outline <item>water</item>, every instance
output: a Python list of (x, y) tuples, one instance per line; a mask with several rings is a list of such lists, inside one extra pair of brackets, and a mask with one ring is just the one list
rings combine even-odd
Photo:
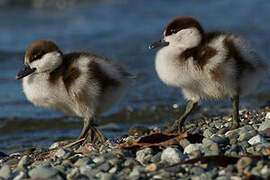
[[(186, 1), (172, 0), (168, 1), (158, 0), (114, 0), (80, 4), (61, 9), (40, 8), (34, 8), (30, 6), (0, 6), (0, 68), (1, 72), (0, 81), (0, 150), (7, 151), (14, 149), (21, 149), (32, 145), (47, 146), (55, 140), (76, 137), (80, 133), (81, 122), (77, 119), (66, 118), (61, 113), (51, 110), (35, 107), (27, 101), (22, 91), (21, 82), (13, 80), (23, 63), (25, 49), (36, 39), (53, 39), (65, 53), (74, 50), (89, 50), (119, 61), (129, 72), (140, 75), (139, 77), (122, 100), (115, 107), (100, 118), (101, 127), (108, 137), (126, 133), (125, 129), (135, 124), (157, 124), (166, 119), (176, 118), (169, 106), (176, 103), (185, 104), (178, 89), (167, 87), (158, 79), (153, 66), (155, 51), (149, 51), (148, 47), (150, 43), (159, 39), (164, 26), (174, 17), (187, 15), (195, 17), (200, 20), (206, 31), (225, 29), (241, 34), (250, 40), (255, 46), (262, 57), (266, 59), (270, 56), (270, 18), (269, 14), (270, 2), (263, 0), (216, 1), (212, 0), (207, 1), (192, 0)], [(245, 105), (253, 106), (258, 101), (268, 102), (270, 98), (268, 94), (270, 87), (269, 81), (265, 80), (259, 87), (260, 96), (252, 95), (243, 99)], [(220, 105), (229, 105), (226, 100)]]

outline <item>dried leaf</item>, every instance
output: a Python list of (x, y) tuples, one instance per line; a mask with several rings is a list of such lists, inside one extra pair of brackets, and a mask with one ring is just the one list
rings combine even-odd
[(270, 154), (270, 148), (265, 148), (265, 149), (268, 154), (269, 156)]
[(167, 147), (173, 144), (178, 143), (181, 139), (188, 138), (188, 134), (186, 133), (169, 133), (155, 132), (151, 132), (150, 135), (146, 136), (143, 137), (138, 140), (132, 140), (124, 143), (120, 145), (120, 148), (129, 149), (136, 149), (134, 150), (141, 149), (151, 147)]

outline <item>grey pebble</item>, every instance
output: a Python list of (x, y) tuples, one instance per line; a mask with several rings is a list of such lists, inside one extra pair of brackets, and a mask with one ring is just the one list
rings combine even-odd
[(239, 141), (245, 141), (250, 139), (256, 135), (257, 133), (257, 131), (255, 130), (250, 130), (252, 131), (244, 132), (240, 132), (240, 134), (238, 140)]
[(230, 141), (229, 138), (228, 138), (224, 135), (213, 135), (211, 138), (211, 140), (218, 144), (229, 144)]
[[(148, 163), (146, 162), (151, 160), (149, 159), (147, 159), (146, 156), (150, 155), (153, 153), (152, 149), (150, 148), (146, 148), (141, 150), (140, 150), (136, 152), (136, 160), (140, 162), (142, 164)], [(149, 156), (151, 159), (152, 155), (151, 157)]]
[(85, 166), (91, 164), (95, 163), (94, 162), (91, 158), (87, 157), (84, 157), (79, 159), (73, 164), (76, 166)]
[(95, 176), (99, 171), (100, 170), (94, 169), (90, 166), (86, 166), (88, 165), (79, 167), (78, 173), (76, 170), (73, 172), (73, 174), (78, 175), (80, 173), (88, 177), (89, 178), (95, 177)]
[(251, 145), (254, 145), (262, 143), (266, 143), (267, 142), (264, 138), (264, 137), (258, 134), (258, 135), (255, 136), (250, 139), (249, 139), (248, 143)]
[(129, 157), (128, 156), (124, 162), (124, 166), (127, 167), (131, 166), (134, 162), (133, 158)]
[(153, 156), (152, 157), (150, 160), (152, 163), (157, 163), (161, 161), (161, 154), (163, 153), (159, 152), (157, 153)]
[(207, 138), (210, 138), (214, 133), (215, 135), (215, 132), (213, 128), (209, 128), (207, 129), (203, 132), (203, 136)]
[(71, 150), (67, 150), (67, 149), (60, 148), (60, 149), (56, 151), (55, 155), (58, 159), (59, 158), (65, 159), (71, 156), (72, 154), (71, 155), (72, 151)]
[(100, 180), (111, 180), (115, 179), (114, 175), (109, 173), (104, 173), (100, 176)]
[(216, 143), (214, 141), (209, 138), (204, 138), (202, 141), (203, 148), (206, 149), (210, 147), (213, 143)]
[(252, 162), (252, 159), (248, 157), (242, 157), (242, 158), (238, 160), (236, 166), (239, 173), (242, 173), (245, 168), (249, 166)]
[(11, 175), (11, 170), (9, 166), (7, 165), (3, 165), (0, 170), (0, 177), (5, 178), (3, 179), (8, 179)]
[(106, 162), (102, 164), (97, 167), (97, 169), (104, 172), (108, 172), (112, 166), (111, 165), (109, 162)]
[(31, 162), (29, 162), (31, 158), (27, 155), (26, 155), (22, 157), (19, 162), (17, 166), (17, 168), (23, 168), (29, 164)]
[(161, 155), (161, 161), (169, 164), (173, 164), (183, 161), (185, 157), (183, 153), (179, 150), (175, 148), (168, 147), (164, 150), (163, 151)]
[(202, 149), (202, 144), (198, 143), (194, 144), (189, 144), (184, 150), (184, 154), (190, 154), (194, 151), (201, 151)]
[(26, 173), (21, 171), (19, 171), (15, 172), (12, 176), (12, 179), (15, 180), (22, 180), (27, 178), (27, 174)]
[(52, 178), (57, 179), (62, 179), (59, 175), (58, 169), (57, 171), (55, 168), (53, 168), (37, 167), (29, 171), (29, 176), (32, 178), (41, 178), (48, 179)]
[(263, 122), (262, 123), (260, 126), (258, 130), (261, 131), (263, 131), (267, 129), (268, 128), (270, 128), (270, 119), (267, 119)]
[(131, 177), (139, 177), (141, 173), (144, 169), (142, 166), (135, 166), (129, 175)]
[(191, 174), (199, 176), (203, 173), (205, 172), (203, 168), (199, 167), (193, 167), (193, 169), (192, 167), (190, 171), (191, 173)]
[(105, 162), (105, 157), (103, 156), (99, 156), (94, 158), (93, 157), (93, 162), (99, 165)]
[(218, 180), (231, 180), (230, 177), (223, 175), (224, 176), (219, 176), (215, 179)]

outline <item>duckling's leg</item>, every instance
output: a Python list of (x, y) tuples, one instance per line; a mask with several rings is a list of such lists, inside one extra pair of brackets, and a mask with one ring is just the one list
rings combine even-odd
[(105, 138), (101, 131), (100, 132), (97, 128), (96, 129), (94, 124), (93, 121), (94, 118), (85, 118), (84, 121), (84, 125), (80, 135), (78, 138), (78, 139), (85, 138), (86, 143), (87, 142), (94, 143), (105, 142)]
[(240, 123), (239, 116), (239, 95), (237, 95), (231, 98), (231, 99), (233, 106), (233, 110), (234, 110), (233, 114), (233, 118), (232, 127), (231, 125), (230, 130), (237, 129), (239, 126), (239, 121)]
[(190, 100), (188, 103), (188, 105), (186, 107), (185, 111), (178, 120), (176, 120), (173, 126), (170, 131), (170, 132), (174, 132), (176, 131), (181, 132), (184, 124), (184, 122), (187, 117), (197, 105), (198, 103), (199, 102), (195, 102)]

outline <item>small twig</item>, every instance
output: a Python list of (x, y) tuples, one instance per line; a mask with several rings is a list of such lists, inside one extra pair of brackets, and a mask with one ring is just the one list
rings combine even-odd
[(85, 140), (85, 138), (81, 138), (83, 139), (80, 139), (76, 141), (71, 143), (64, 146), (63, 147), (64, 149), (69, 148)]

